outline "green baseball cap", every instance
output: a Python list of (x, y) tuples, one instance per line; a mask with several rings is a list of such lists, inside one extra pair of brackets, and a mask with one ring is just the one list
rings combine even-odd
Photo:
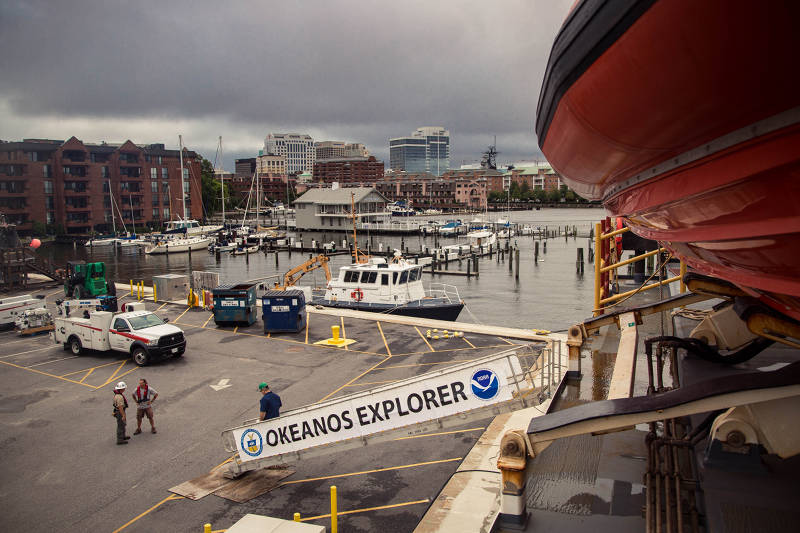
[(258, 386), (258, 390), (260, 391), (264, 389), (269, 388), (267, 383), (265, 382), (261, 382)]

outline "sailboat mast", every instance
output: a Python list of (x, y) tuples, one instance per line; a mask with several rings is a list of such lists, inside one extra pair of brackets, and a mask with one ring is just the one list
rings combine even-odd
[(108, 187), (111, 204), (112, 218), (112, 223), (113, 233), (116, 238), (116, 230), (114, 214), (114, 210), (113, 193), (111, 187), (111, 182), (110, 177), (107, 181), (108, 183)]
[(354, 203), (354, 194), (355, 193), (351, 192), (351, 215), (353, 222), (353, 243), (354, 241), (353, 250), (354, 263), (359, 263), (358, 256), (357, 236), (356, 227), (356, 217)]
[(260, 191), (259, 193), (260, 185), (260, 176), (257, 168), (256, 173), (256, 187), (257, 203), (256, 230), (257, 233), (260, 223), (260, 204), (261, 206), (260, 197)]
[(183, 151), (182, 138), (179, 134), (179, 146), (180, 168), (181, 186), (181, 190), (183, 213), (182, 218), (186, 220), (186, 199), (184, 179)]
[(223, 137), (219, 136), (219, 175), (221, 191), (222, 211), (222, 215), (223, 229), (225, 225), (225, 206), (224, 185), (222, 163), (222, 155), (223, 151), (222, 146), (222, 138)]

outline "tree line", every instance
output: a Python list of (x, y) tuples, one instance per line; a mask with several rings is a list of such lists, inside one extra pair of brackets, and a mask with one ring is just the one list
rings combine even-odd
[(513, 202), (530, 202), (545, 203), (570, 202), (584, 202), (586, 201), (565, 185), (561, 185), (560, 188), (547, 191), (539, 187), (531, 188), (526, 181), (521, 184), (512, 181), (509, 191), (491, 191), (488, 196), (488, 203), (506, 203), (509, 199)]

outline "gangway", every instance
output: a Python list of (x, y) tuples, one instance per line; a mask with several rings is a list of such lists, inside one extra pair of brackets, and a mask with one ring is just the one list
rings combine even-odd
[(563, 375), (560, 349), (554, 350), (551, 342), (535, 357), (535, 363), (524, 369), (520, 358), (530, 353), (530, 346), (517, 347), (471, 361), (361, 392), (291, 410), (277, 418), (265, 421), (254, 420), (223, 431), (222, 436), (227, 451), (236, 454), (223, 475), (233, 479), (248, 471), (309, 458), (442, 429), (540, 404), (559, 385)]

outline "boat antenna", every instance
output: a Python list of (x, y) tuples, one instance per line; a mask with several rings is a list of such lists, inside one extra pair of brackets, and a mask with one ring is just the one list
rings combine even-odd
[(353, 253), (354, 263), (359, 263), (358, 254), (357, 238), (356, 225), (356, 217), (354, 203), (354, 192), (351, 191), (351, 216), (353, 224), (353, 239), (354, 243), (353, 248)]

